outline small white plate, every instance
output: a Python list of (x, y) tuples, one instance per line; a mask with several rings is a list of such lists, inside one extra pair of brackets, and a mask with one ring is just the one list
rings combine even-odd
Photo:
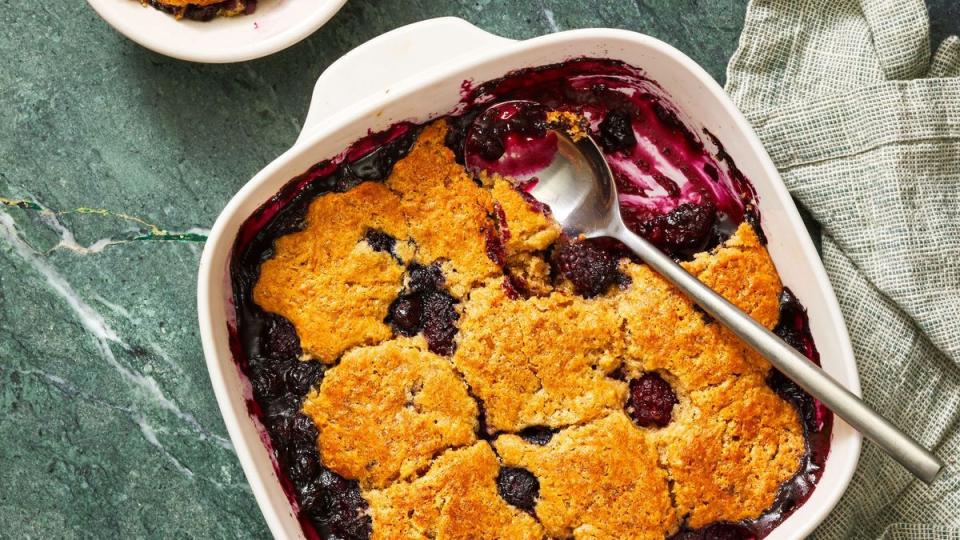
[(176, 18), (155, 8), (141, 4), (140, 0), (87, 0), (91, 7), (116, 30), (142, 46), (164, 55), (183, 60), (207, 63), (227, 63), (244, 61), (262, 57), (284, 49), (300, 41), (321, 27), (342, 7), (346, 0), (259, 0), (255, 14), (230, 17), (219, 17), (207, 22), (202, 22)]

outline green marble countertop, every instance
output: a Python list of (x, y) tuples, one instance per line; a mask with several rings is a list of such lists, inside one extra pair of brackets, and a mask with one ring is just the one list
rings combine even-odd
[[(746, 6), (741, 0), (532, 0), (352, 0), (328, 25), (297, 46), (266, 59), (235, 65), (197, 65), (171, 60), (143, 49), (111, 30), (84, 2), (0, 0), (0, 235), (0, 505), (0, 537), (264, 537), (269, 535), (221, 422), (202, 357), (195, 314), (195, 274), (206, 231), (235, 190), (295, 141), (314, 81), (327, 65), (355, 46), (396, 26), (435, 16), (456, 15), (503, 36), (522, 38), (574, 27), (620, 27), (652, 34), (685, 51), (722, 82), (726, 62), (736, 45)], [(931, 1), (935, 42), (956, 29), (960, 7), (951, 0)]]

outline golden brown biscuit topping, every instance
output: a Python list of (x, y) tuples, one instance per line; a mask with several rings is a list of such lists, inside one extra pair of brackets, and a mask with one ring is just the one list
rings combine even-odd
[(688, 411), (677, 410), (675, 421), (655, 435), (664, 465), (673, 481), (673, 494), (678, 514), (685, 517), (688, 525), (695, 528), (717, 521), (736, 521), (753, 517), (773, 504), (778, 487), (793, 475), (805, 450), (803, 433), (795, 409), (778, 397), (764, 382), (762, 376), (753, 373), (737, 377), (731, 377), (716, 386), (689, 393)]
[(452, 361), (486, 407), (488, 428), (492, 433), (500, 431), (515, 432), (531, 426), (561, 427), (584, 422), (621, 406), (626, 392), (626, 384), (606, 376), (619, 367), (623, 354), (624, 335), (613, 304), (604, 299), (586, 299), (558, 292), (542, 297), (510, 299), (501, 282), (497, 280), (482, 288), (474, 290), (465, 306), (460, 326), (460, 342)]
[(398, 482), (384, 490), (369, 491), (365, 495), (370, 507), (374, 539), (395, 539), (399, 538), (422, 539), (537, 539), (544, 537), (543, 529), (534, 518), (509, 505), (498, 496), (496, 481), (500, 468), (498, 459), (487, 442), (481, 441), (469, 447), (449, 451), (437, 458), (429, 472), (413, 482)]
[(667, 472), (659, 466), (657, 449), (645, 432), (635, 426), (625, 414), (617, 410), (606, 417), (582, 426), (569, 428), (557, 434), (545, 445), (532, 444), (515, 435), (503, 435), (496, 440), (495, 447), (505, 465), (526, 468), (539, 479), (539, 498), (536, 505), (536, 514), (550, 535), (556, 538), (662, 538), (679, 528), (677, 513), (671, 504)]
[(374, 251), (363, 239), (367, 230), (377, 229), (397, 237), (405, 236), (406, 220), (400, 209), (400, 198), (383, 184), (367, 182), (346, 193), (336, 193), (316, 198), (310, 206), (304, 230), (278, 238), (274, 246), (274, 255), (262, 264), (259, 279), (254, 289), (254, 301), (265, 310), (282, 315), (294, 324), (305, 354), (326, 363), (332, 363), (351, 347), (378, 343), (391, 337), (391, 330), (384, 322), (389, 304), (400, 291), (403, 267), (388, 253)]
[(318, 445), (326, 466), (345, 477), (360, 480), (362, 486), (383, 487), (396, 479), (407, 479), (425, 471), (435, 455), (448, 448), (474, 443), (478, 410), (466, 387), (447, 361), (418, 347), (414, 340), (405, 339), (352, 350), (326, 374), (320, 387), (307, 396), (303, 409), (319, 428)]

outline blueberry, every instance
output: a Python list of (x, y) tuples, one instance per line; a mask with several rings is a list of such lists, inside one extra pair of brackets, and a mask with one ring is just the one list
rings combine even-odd
[(291, 364), (284, 372), (283, 379), (287, 389), (291, 394), (303, 396), (321, 380), (325, 371), (324, 365), (319, 362), (310, 360), (312, 361), (298, 361)]
[(261, 369), (251, 374), (250, 378), (252, 387), (256, 398), (261, 401), (271, 399), (282, 396), (287, 391), (284, 386), (282, 377), (277, 373), (268, 369)]
[(269, 358), (280, 359), (298, 358), (302, 355), (302, 351), (299, 338), (292, 323), (284, 317), (275, 314), (271, 314), (267, 317), (261, 342), (264, 354)]
[(534, 426), (523, 429), (518, 435), (527, 442), (541, 446), (548, 444), (557, 430), (544, 426)]
[(369, 229), (365, 234), (364, 239), (374, 251), (383, 252), (393, 254), (396, 242), (396, 239), (392, 236), (382, 231), (374, 229)]
[(712, 204), (696, 204), (688, 203), (681, 205), (666, 215), (663, 221), (663, 241), (667, 246), (688, 247), (699, 244), (707, 234), (715, 218), (715, 209)]
[(298, 405), (293, 399), (292, 401), (287, 393), (265, 403), (263, 408), (265, 417), (269, 420), (277, 420), (291, 418), (298, 413)]
[(407, 155), (415, 142), (420, 131), (419, 127), (409, 127), (406, 132), (381, 145), (365, 155), (355, 160), (344, 167), (348, 176), (353, 177), (360, 181), (382, 181), (387, 179), (391, 172), (395, 163)]
[(499, 495), (508, 503), (527, 512), (533, 512), (539, 492), (539, 482), (535, 476), (526, 469), (509, 467), (500, 468), (496, 481)]
[(485, 160), (491, 162), (498, 160), (502, 156), (505, 151), (505, 146), (503, 141), (498, 134), (493, 134), (486, 136), (476, 136), (469, 139), (473, 149)]
[(388, 320), (400, 334), (407, 336), (412, 336), (417, 334), (421, 328), (421, 320), (423, 316), (423, 302), (420, 294), (409, 294), (400, 296), (392, 302), (388, 310)]
[(298, 413), (292, 419), (289, 425), (289, 436), (291, 440), (299, 444), (306, 444), (310, 446), (315, 446), (318, 433), (315, 425), (311, 419), (302, 413)]
[(599, 141), (605, 151), (611, 153), (623, 150), (632, 149), (636, 144), (636, 139), (633, 129), (632, 118), (629, 112), (621, 110), (615, 110), (607, 113), (603, 120), (599, 125)]
[(444, 283), (442, 272), (436, 264), (425, 266), (412, 263), (408, 269), (407, 291), (392, 302), (388, 310), (388, 315), (385, 321), (393, 326), (396, 332), (406, 336), (412, 336), (422, 331), (427, 342), (430, 351), (442, 355), (451, 355), (455, 349), (455, 337), (458, 330), (456, 324), (459, 316), (455, 308), (457, 301), (442, 288)]
[(470, 153), (475, 153), (488, 162), (498, 161), (505, 152), (505, 143), (509, 135), (513, 134), (534, 139), (542, 138), (546, 132), (546, 108), (536, 104), (524, 104), (515, 103), (499, 105), (489, 109), (479, 116), (468, 130), (466, 137), (465, 144)]
[(661, 427), (666, 426), (670, 421), (673, 408), (678, 402), (676, 395), (669, 383), (656, 373), (647, 373), (638, 379), (634, 379), (629, 382), (629, 395), (627, 401), (627, 411), (636, 424), (642, 427), (656, 426)]
[(424, 292), (441, 288), (444, 284), (444, 280), (442, 272), (437, 264), (433, 264), (425, 266), (414, 263), (408, 269), (408, 287), (411, 292)]
[(291, 456), (288, 465), (289, 475), (296, 485), (304, 485), (319, 474), (321, 467), (318, 453), (315, 447), (311, 445), (304, 445), (294, 449)]

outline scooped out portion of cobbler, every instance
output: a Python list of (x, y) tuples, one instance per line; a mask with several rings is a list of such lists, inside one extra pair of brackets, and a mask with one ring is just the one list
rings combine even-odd
[[(506, 174), (470, 174), (462, 162), (465, 130), (485, 107), (469, 103), (460, 114), (421, 125), (401, 124), (362, 140), (335, 161), (320, 163), (296, 179), (249, 220), (238, 237), (231, 269), (238, 315), (234, 351), (253, 387), (252, 409), (265, 426), (307, 536), (326, 538), (761, 538), (806, 500), (823, 470), (833, 417), (828, 412), (616, 242), (575, 238), (561, 230), (548, 211)], [(583, 60), (521, 72), (473, 89), (473, 97), (531, 98), (582, 120), (579, 127), (601, 140), (618, 164), (618, 183), (626, 183), (631, 224), (704, 282), (817, 361), (804, 309), (781, 281), (765, 247), (751, 189), (721, 148), (703, 144), (638, 71), (613, 61)], [(490, 124), (496, 140), (466, 142), (487, 145), (491, 159), (537, 125), (537, 118), (500, 118)]]
[(144, 4), (173, 15), (178, 19), (182, 18), (199, 21), (208, 21), (221, 16), (226, 17), (251, 14), (256, 10), (257, 0), (140, 0)]

